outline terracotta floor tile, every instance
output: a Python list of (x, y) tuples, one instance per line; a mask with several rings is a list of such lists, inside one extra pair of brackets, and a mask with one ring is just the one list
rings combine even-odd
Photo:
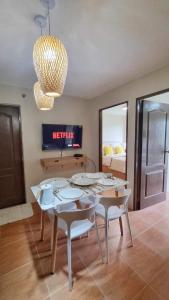
[[(138, 219), (141, 218), (141, 220), (145, 222), (146, 223), (151, 226), (156, 223), (158, 222), (166, 216), (169, 215), (169, 201), (164, 201), (159, 203), (148, 207), (138, 211), (132, 212), (132, 214), (136, 215)], [(168, 196), (169, 198), (169, 195)]]
[[(118, 237), (122, 236), (121, 235), (119, 223), (119, 222), (118, 218), (117, 220), (113, 220), (109, 222), (109, 237), (111, 236), (115, 238)], [(122, 219), (123, 227), (123, 231), (124, 235), (128, 235), (128, 229), (126, 225), (125, 217), (123, 215)], [(104, 230), (105, 230), (102, 225), (102, 228), (99, 229), (99, 231), (102, 235), (103, 237), (104, 235)], [(104, 225), (103, 221), (102, 224), (103, 225)]]
[(1, 237), (10, 236), (12, 237), (14, 235), (16, 239), (17, 235), (19, 235), (25, 233), (26, 231), (30, 231), (29, 223), (29, 219), (25, 219), (25, 220), (14, 222), (16, 223), (11, 223), (4, 225), (1, 226)]
[[(89, 232), (89, 237), (84, 238), (78, 241), (74, 241), (73, 243), (73, 247), (74, 251), (77, 251), (77, 253), (84, 265), (87, 267), (89, 266), (96, 261), (97, 263), (97, 261), (101, 262), (101, 254), (100, 254), (98, 245), (96, 240), (95, 233), (96, 232), (91, 232), (90, 234)], [(102, 247), (103, 249), (103, 244)], [(91, 250), (92, 248), (92, 252)]]
[(154, 229), (155, 227), (155, 229), (163, 234), (166, 234), (169, 238), (169, 217), (165, 217), (165, 218), (153, 226)]
[(154, 275), (164, 263), (165, 260), (159, 255), (151, 249), (149, 248), (140, 241), (136, 240), (134, 243), (134, 247), (125, 249), (122, 253), (121, 257), (122, 261), (126, 263), (135, 271), (148, 283), (152, 280), (152, 276), (154, 276)]
[(116, 261), (107, 265), (100, 265), (102, 264), (94, 265), (89, 268), (90, 273), (94, 279), (97, 285), (104, 295), (105, 295), (106, 299), (112, 299), (112, 294), (114, 298), (114, 299), (118, 300), (127, 299), (132, 299), (146, 284), (128, 265), (119, 260), (118, 262)]
[[(122, 252), (126, 249), (130, 249), (132, 247), (130, 237), (129, 235), (120, 236), (118, 237), (114, 237), (109, 234), (109, 255), (110, 259), (114, 257), (118, 257), (122, 255)], [(105, 242), (104, 244), (104, 250), (105, 248)]]
[(16, 242), (18, 240), (23, 239), (27, 239), (27, 237), (31, 235), (31, 231), (28, 219), (23, 220), (25, 221), (20, 221), (1, 226), (0, 246), (1, 247), (8, 244), (9, 246), (12, 242)]
[(47, 286), (44, 279), (40, 277), (39, 276), (36, 271), (38, 270), (37, 264), (35, 268), (33, 261), (32, 262), (13, 271), (1, 276), (0, 279), (0, 299), (3, 300), (12, 300), (10, 299), (20, 300), (24, 299), (25, 300), (41, 300), (46, 299), (49, 295)]
[[(150, 226), (150, 225), (146, 223), (143, 219), (144, 218), (137, 217), (137, 215), (135, 213), (131, 212), (130, 211), (129, 216), (130, 224), (133, 238), (138, 237), (136, 236), (142, 233), (151, 227)], [(125, 229), (124, 232), (125, 233), (129, 235), (128, 227), (127, 225), (125, 216), (123, 216), (123, 220), (124, 228)]]
[(72, 291), (69, 291), (67, 286), (61, 287), (63, 288), (59, 290), (55, 293), (50, 296), (51, 297), (46, 300), (53, 300), (60, 299), (73, 300), (77, 299), (82, 300), (101, 300), (105, 299), (105, 298), (99, 289), (94, 283), (90, 277), (86, 278), (88, 279), (84, 278), (77, 283), (74, 286)]
[[(51, 259), (50, 257), (42, 259), (41, 258), (41, 263), (44, 274), (46, 277), (46, 281), (49, 289), (51, 293), (52, 293), (59, 289), (63, 286), (63, 283), (67, 288), (68, 282), (68, 278), (67, 261), (67, 257), (66, 246), (63, 246), (58, 249), (57, 254), (58, 259), (56, 262), (55, 274), (53, 275), (50, 274)], [(83, 282), (84, 278), (85, 278), (87, 269), (79, 258), (77, 254), (77, 252), (73, 251), (72, 254), (72, 272), (74, 283), (74, 287), (79, 286), (80, 282), (84, 283)]]
[[(68, 277), (67, 269), (67, 265), (61, 266), (60, 267), (56, 266), (56, 270), (54, 275), (50, 273), (51, 259), (50, 257), (46, 257), (41, 259), (41, 263), (43, 270), (43, 271), (48, 288), (50, 292), (50, 293), (54, 293), (63, 287), (63, 285), (67, 285)], [(79, 276), (78, 271), (76, 274), (74, 269), (73, 267), (73, 276), (74, 280)], [(76, 284), (75, 285), (76, 287)]]
[[(86, 267), (90, 267), (90, 265), (96, 262), (101, 262), (101, 256), (98, 245), (96, 241), (95, 232), (91, 232), (93, 233), (89, 233), (89, 238), (85, 238), (80, 241), (76, 243), (74, 243), (75, 248), (77, 251), (80, 258)], [(121, 237), (120, 235), (112, 234), (112, 236), (110, 230), (109, 232), (109, 254), (110, 262), (111, 262), (118, 259), (121, 255), (122, 251), (127, 248), (131, 245), (128, 235), (126, 236)], [(99, 229), (99, 233), (101, 240), (102, 251), (104, 258), (105, 256), (105, 246), (104, 233), (104, 229)]]
[(169, 237), (152, 227), (153, 228), (151, 228), (139, 236), (138, 239), (139, 240), (143, 243), (149, 248), (151, 249), (162, 257), (164, 258), (168, 258), (169, 256)]
[(17, 241), (10, 244), (10, 247), (8, 244), (5, 246), (1, 247), (0, 264), (0, 275), (7, 273), (31, 261), (37, 256), (36, 250), (34, 246), (34, 245), (29, 244), (28, 241), (24, 240), (17, 240)]
[[(159, 221), (164, 217), (164, 213), (160, 210), (159, 205), (160, 204), (158, 204), (141, 210), (140, 211), (136, 211), (131, 214), (136, 215), (137, 215), (137, 218), (141, 220), (145, 223), (151, 226)], [(167, 212), (165, 209), (165, 213), (167, 214)]]
[(134, 300), (164, 300), (164, 298), (162, 298), (149, 286), (148, 286), (142, 290), (138, 295), (138, 296), (135, 297)]
[(67, 259), (67, 251), (66, 244), (62, 246), (57, 248), (57, 258), (56, 263), (55, 274), (53, 275), (50, 274), (51, 257), (50, 256), (41, 259), (41, 264), (44, 276), (48, 286), (49, 292), (54, 296), (50, 296), (50, 299), (55, 299), (65, 297), (65, 299), (94, 299), (104, 299), (104, 298), (101, 292), (94, 282), (88, 271), (80, 259), (76, 250), (76, 245), (74, 245), (79, 242), (74, 240), (72, 249), (72, 267), (74, 287), (72, 292), (68, 292), (68, 282)]
[[(150, 225), (149, 225), (135, 215), (131, 213), (129, 213), (129, 216), (132, 233), (133, 238), (140, 234), (149, 228), (150, 228)], [(114, 221), (110, 221), (109, 234), (109, 236), (118, 237), (120, 237), (121, 233), (120, 234), (119, 220), (112, 220)], [(123, 234), (129, 236), (129, 232), (125, 216), (122, 217), (123, 229)], [(104, 224), (103, 222), (102, 220), (102, 224)], [(104, 230), (103, 228), (102, 231)]]
[(162, 299), (168, 300), (169, 298), (169, 260), (167, 260), (167, 262), (160, 268), (159, 272), (155, 275), (150, 284), (155, 291), (162, 297), (164, 298)]
[(168, 215), (169, 213), (168, 214), (169, 210), (168, 212), (169, 208), (169, 193), (168, 196), (168, 200), (164, 201), (161, 202), (153, 206), (152, 205), (152, 209), (154, 209), (163, 214), (163, 216)]

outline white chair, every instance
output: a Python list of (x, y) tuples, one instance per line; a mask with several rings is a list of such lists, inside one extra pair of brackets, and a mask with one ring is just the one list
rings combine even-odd
[[(75, 202), (69, 202), (71, 203), (62, 204), (61, 209), (62, 207), (62, 211), (76, 210), (77, 208), (77, 206)], [(53, 227), (53, 220), (54, 222), (53, 218), (55, 213), (55, 211), (52, 207), (52, 209), (49, 209), (47, 212), (48, 217), (50, 221), (50, 222), (52, 225)], [(53, 230), (51, 230), (51, 252), (53, 248)], [(43, 235), (44, 237), (44, 234)], [(44, 241), (44, 238), (43, 239)]]
[(57, 212), (58, 220), (58, 228), (64, 231), (64, 232), (67, 237), (67, 246), (68, 268), (69, 290), (71, 290), (73, 282), (72, 281), (72, 266), (71, 247), (71, 243), (72, 239), (74, 239), (83, 235), (90, 231), (91, 228), (95, 226), (96, 232), (97, 241), (99, 246), (100, 254), (101, 252), (102, 261), (103, 263), (103, 260), (101, 246), (98, 233), (98, 229), (95, 222), (95, 208), (97, 204), (93, 203), (90, 203), (90, 207), (82, 209), (78, 209), (74, 210), (62, 211)]
[(132, 236), (129, 219), (128, 212), (128, 200), (131, 193), (131, 189), (127, 189), (123, 191), (123, 196), (117, 197), (103, 197), (101, 198), (99, 203), (96, 208), (96, 215), (104, 219), (105, 223), (105, 232), (106, 252), (106, 262), (107, 264), (109, 259), (108, 246), (108, 233), (109, 221), (117, 219), (119, 219), (120, 228), (121, 232), (121, 235), (123, 235), (122, 216), (124, 214), (125, 214), (129, 231), (131, 240), (131, 245), (133, 246)]

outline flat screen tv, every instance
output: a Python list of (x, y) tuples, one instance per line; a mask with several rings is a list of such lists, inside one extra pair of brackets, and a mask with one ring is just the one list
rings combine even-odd
[(48, 124), (42, 124), (42, 150), (53, 150), (74, 149), (78, 149), (82, 147), (82, 126), (74, 125), (68, 125)]

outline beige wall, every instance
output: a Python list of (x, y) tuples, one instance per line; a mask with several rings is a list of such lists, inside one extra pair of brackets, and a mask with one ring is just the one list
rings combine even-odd
[[(128, 168), (128, 178), (130, 185), (133, 191), (134, 175), (134, 157), (135, 135), (135, 106), (136, 98), (151, 93), (168, 88), (169, 88), (169, 66), (165, 67), (144, 77), (129, 83), (124, 86), (118, 88), (111, 92), (105, 94), (90, 101), (91, 106), (90, 111), (91, 128), (92, 146), (90, 150), (90, 154), (95, 160), (98, 165), (98, 139), (99, 135), (98, 124), (99, 120), (98, 117), (98, 113), (99, 109), (108, 106), (121, 102), (128, 101), (129, 105), (128, 110)], [(132, 208), (133, 202), (133, 197), (131, 197), (130, 202), (130, 208)]]
[[(88, 143), (89, 129), (88, 122), (86, 118), (86, 110), (87, 106), (85, 101), (81, 99), (67, 97), (63, 97), (59, 99), (55, 100), (55, 105), (53, 110), (46, 112), (39, 111), (36, 107), (32, 91), (28, 90), (5, 86), (0, 86), (0, 103), (7, 104), (20, 105), (21, 109), (22, 129), (23, 152), (24, 156), (24, 165), (25, 175), (26, 191), (27, 201), (31, 201), (33, 199), (30, 190), (30, 186), (39, 183), (42, 179), (53, 176), (60, 176), (65, 175), (69, 176), (72, 172), (67, 172), (63, 174), (60, 172), (56, 174), (56, 171), (50, 172), (45, 173), (42, 169), (40, 165), (40, 158), (46, 157), (50, 157), (59, 156), (60, 152), (53, 151), (49, 151), (45, 152), (41, 150), (41, 123), (54, 123), (58, 124), (61, 123), (83, 125), (83, 147), (81, 152), (88, 154)], [(68, 151), (63, 153), (65, 155), (69, 155), (73, 152)], [(26, 98), (22, 98), (22, 93), (27, 94)], [(80, 153), (80, 150), (76, 151)]]
[[(48, 112), (39, 111), (36, 107), (32, 91), (13, 87), (4, 86), (0, 86), (0, 103), (9, 104), (16, 104), (21, 106), (22, 128), (22, 133), (24, 157), (26, 191), (27, 201), (31, 201), (33, 199), (30, 190), (30, 186), (38, 183), (43, 179), (52, 176), (70, 176), (70, 171), (65, 174), (53, 172), (44, 173), (41, 168), (39, 161), (41, 157), (50, 157), (60, 155), (56, 152), (43, 152), (41, 149), (41, 123), (62, 123), (83, 125), (83, 145), (82, 152), (94, 159), (98, 167), (98, 147), (99, 133), (98, 126), (99, 122), (98, 113), (99, 109), (121, 102), (128, 101), (129, 105), (128, 111), (129, 115), (128, 132), (128, 180), (133, 191), (134, 173), (134, 153), (135, 131), (135, 104), (136, 98), (144, 95), (168, 88), (169, 88), (169, 66), (168, 66), (158, 71), (150, 74), (140, 79), (134, 81), (104, 95), (91, 100), (86, 100), (68, 97), (64, 97), (57, 99), (53, 110)], [(28, 94), (26, 98), (22, 99), (22, 93)], [(130, 202), (130, 206), (132, 209), (133, 199), (131, 196)], [(64, 155), (68, 155), (72, 152), (65, 152)]]
[(106, 143), (110, 144), (113, 143), (113, 146), (117, 144), (121, 144), (126, 143), (126, 118), (125, 114), (124, 116), (107, 113), (107, 109), (103, 111), (102, 122), (103, 120), (102, 129), (102, 138), (103, 146), (105, 142)]

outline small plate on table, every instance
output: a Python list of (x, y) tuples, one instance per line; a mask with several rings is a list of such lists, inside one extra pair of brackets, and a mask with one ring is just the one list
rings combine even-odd
[(84, 193), (81, 189), (77, 188), (67, 188), (63, 190), (58, 193), (58, 196), (65, 199), (75, 199), (75, 200), (80, 198), (82, 197)]
[(105, 186), (115, 186), (117, 184), (117, 180), (110, 179), (106, 178), (108, 179), (101, 178), (103, 179), (100, 179), (96, 182), (99, 184)]
[(58, 191), (56, 190), (64, 188), (69, 185), (69, 182), (64, 178), (53, 178), (45, 180), (40, 183), (40, 186), (44, 184), (48, 184), (47, 183), (52, 185), (53, 189), (53, 191)]
[(96, 172), (98, 173), (86, 173), (86, 178), (93, 179), (97, 180), (105, 177), (103, 173), (102, 173)]
[(93, 185), (97, 182), (95, 180), (84, 177), (85, 178), (79, 178), (72, 180), (73, 184), (81, 186), (88, 186)]
[(76, 173), (78, 174), (74, 174), (71, 178), (72, 182), (73, 181), (80, 178), (86, 178), (86, 173)]

